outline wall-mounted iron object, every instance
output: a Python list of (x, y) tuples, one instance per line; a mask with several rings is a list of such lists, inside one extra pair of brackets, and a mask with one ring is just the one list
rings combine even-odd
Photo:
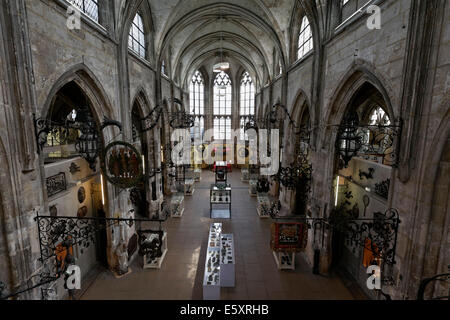
[(369, 167), (368, 172), (365, 172), (361, 170), (359, 170), (359, 174), (360, 180), (362, 180), (364, 176), (367, 180), (373, 179), (373, 175), (375, 171), (375, 169), (374, 168), (370, 168)]

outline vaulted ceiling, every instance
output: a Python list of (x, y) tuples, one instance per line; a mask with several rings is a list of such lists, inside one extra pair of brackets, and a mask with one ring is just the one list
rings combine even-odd
[[(154, 51), (160, 62), (163, 58), (169, 66), (171, 78), (183, 85), (199, 67), (219, 62), (223, 54), (228, 60), (237, 62), (255, 78), (258, 86), (263, 85), (274, 76), (275, 67), (279, 62), (284, 68), (289, 60), (289, 42), (290, 34), (289, 30), (293, 12), (299, 0), (224, 0), (220, 1), (206, 0), (135, 0), (139, 6), (148, 5), (151, 11), (151, 23), (153, 30)], [(125, 11), (132, 1), (117, 0), (122, 4), (118, 7)]]

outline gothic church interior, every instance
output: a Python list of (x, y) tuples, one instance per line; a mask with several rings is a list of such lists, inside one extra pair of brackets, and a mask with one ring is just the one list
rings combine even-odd
[(1, 0), (0, 9), (0, 300), (405, 300), (449, 299), (450, 237), (450, 1), (439, 0)]

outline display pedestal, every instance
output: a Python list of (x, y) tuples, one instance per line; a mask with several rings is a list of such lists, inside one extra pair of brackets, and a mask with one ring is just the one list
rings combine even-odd
[(275, 252), (273, 250), (273, 255), (276, 263), (279, 270), (295, 270), (295, 253)]
[[(269, 197), (268, 194), (263, 193), (259, 193), (257, 197), (257, 212), (259, 216), (259, 217), (263, 219), (270, 218), (268, 211), (269, 210), (271, 206), (271, 202)], [(265, 208), (266, 210), (263, 209)]]
[(195, 192), (194, 185), (195, 182), (194, 179), (187, 179), (185, 180), (184, 189), (184, 194), (187, 196), (192, 196), (194, 193)]
[(171, 217), (176, 218), (181, 218), (183, 214), (185, 209), (184, 206), (184, 196), (182, 193), (178, 193), (174, 195), (173, 195), (170, 202), (170, 209)]
[(257, 187), (258, 181), (256, 180), (249, 180), (249, 186), (250, 184), (249, 192), (250, 196), (255, 197), (257, 197)]
[[(161, 269), (162, 264), (168, 251), (167, 242), (167, 232), (164, 232), (164, 235), (162, 239), (162, 251), (163, 253), (161, 257), (151, 261), (150, 262), (146, 255), (145, 254), (143, 258), (144, 260), (144, 264), (143, 268), (146, 269)], [(156, 233), (154, 236), (157, 237)], [(151, 242), (152, 238), (150, 238)]]

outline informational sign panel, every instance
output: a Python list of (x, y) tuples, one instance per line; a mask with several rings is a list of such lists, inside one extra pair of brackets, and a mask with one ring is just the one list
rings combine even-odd
[(299, 252), (305, 249), (307, 244), (308, 232), (308, 228), (306, 224), (302, 223), (273, 223), (271, 227), (271, 249), (276, 252)]

